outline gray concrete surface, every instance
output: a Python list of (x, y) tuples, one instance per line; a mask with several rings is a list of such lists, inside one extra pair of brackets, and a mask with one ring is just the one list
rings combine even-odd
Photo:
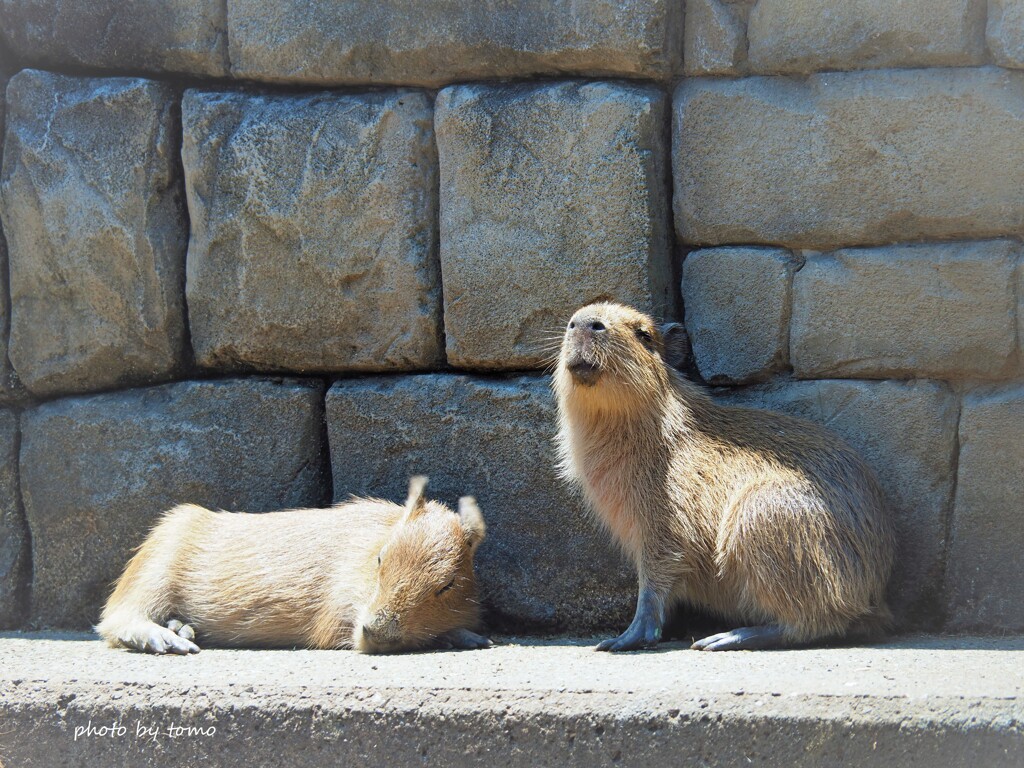
[(6, 766), (202, 765), (207, 766), (432, 765), (606, 765), (967, 766), (1020, 766), (1024, 760), (1024, 638), (907, 637), (874, 647), (710, 654), (690, 651), (681, 643), (667, 643), (657, 652), (612, 657), (592, 651), (593, 640), (509, 640), (489, 650), (370, 657), (349, 652), (207, 650), (195, 657), (153, 657), (106, 648), (87, 634), (0, 634), (0, 758)]

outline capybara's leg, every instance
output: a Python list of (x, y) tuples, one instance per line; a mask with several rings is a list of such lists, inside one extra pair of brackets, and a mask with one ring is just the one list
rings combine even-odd
[(162, 625), (175, 610), (174, 587), (174, 575), (181, 565), (178, 561), (181, 546), (202, 514), (207, 512), (198, 507), (182, 506), (167, 513), (132, 558), (118, 582), (104, 609), (97, 631), (111, 646), (121, 645), (150, 653), (197, 653), (199, 649), (192, 639)]
[(739, 596), (739, 607), (750, 625), (703, 640), (693, 646), (705, 650), (773, 648), (806, 644), (813, 641), (842, 636), (853, 620), (871, 608), (871, 586), (859, 551), (841, 536), (844, 529), (829, 506), (802, 487), (776, 482), (760, 482), (741, 491), (722, 519), (717, 546), (717, 562), (720, 576)]

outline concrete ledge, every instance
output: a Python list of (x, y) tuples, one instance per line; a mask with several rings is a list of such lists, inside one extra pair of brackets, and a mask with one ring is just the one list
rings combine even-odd
[(591, 651), (591, 640), (512, 640), (491, 650), (370, 657), (349, 652), (208, 650), (195, 657), (153, 657), (105, 648), (88, 634), (0, 634), (0, 759), (8, 766), (202, 765), (206, 766), (443, 765), (531, 766), (536, 765), (748, 765), (1019, 766), (1024, 758), (1024, 638), (909, 637), (881, 646), (753, 653), (701, 654), (669, 642), (657, 652), (613, 657)]

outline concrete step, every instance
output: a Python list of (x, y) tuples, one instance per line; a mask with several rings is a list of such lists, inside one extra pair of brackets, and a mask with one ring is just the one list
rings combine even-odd
[(877, 646), (765, 652), (698, 653), (675, 641), (652, 652), (615, 656), (593, 652), (593, 640), (509, 638), (490, 650), (366, 656), (350, 652), (206, 650), (194, 657), (154, 657), (106, 648), (89, 634), (9, 633), (0, 635), (0, 761), (5, 766), (298, 766), (442, 765), (533, 766), (671, 765), (898, 766), (1024, 766), (1024, 637), (995, 638), (908, 636)]

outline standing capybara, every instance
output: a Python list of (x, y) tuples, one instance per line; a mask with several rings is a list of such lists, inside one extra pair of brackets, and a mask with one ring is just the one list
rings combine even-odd
[(874, 473), (851, 448), (827, 430), (807, 421), (765, 411), (716, 405), (703, 390), (665, 365), (665, 336), (681, 327), (658, 328), (650, 317), (625, 306), (601, 302), (578, 310), (566, 329), (554, 378), (560, 421), (559, 444), (564, 475), (580, 488), (597, 515), (638, 568), (639, 594), (635, 618), (622, 636), (599, 643), (598, 650), (622, 651), (651, 647), (659, 642), (667, 611), (679, 602), (699, 606), (743, 627), (694, 642), (694, 649), (719, 650), (785, 647), (886, 626), (891, 617), (883, 597), (893, 561), (894, 534)]
[(156, 653), (198, 653), (193, 634), (212, 645), (262, 647), (354, 648), (364, 652), (388, 652), (434, 646), (468, 648), (486, 647), (490, 642), (474, 632), (480, 622), (472, 557), (485, 532), (484, 520), (473, 497), (460, 498), (458, 514), (423, 495), (426, 478), (413, 478), (405, 506), (377, 499), (357, 499), (325, 509), (307, 509), (258, 514), (216, 512), (192, 505), (180, 505), (165, 514), (128, 564), (105, 608), (97, 630), (108, 643)]

